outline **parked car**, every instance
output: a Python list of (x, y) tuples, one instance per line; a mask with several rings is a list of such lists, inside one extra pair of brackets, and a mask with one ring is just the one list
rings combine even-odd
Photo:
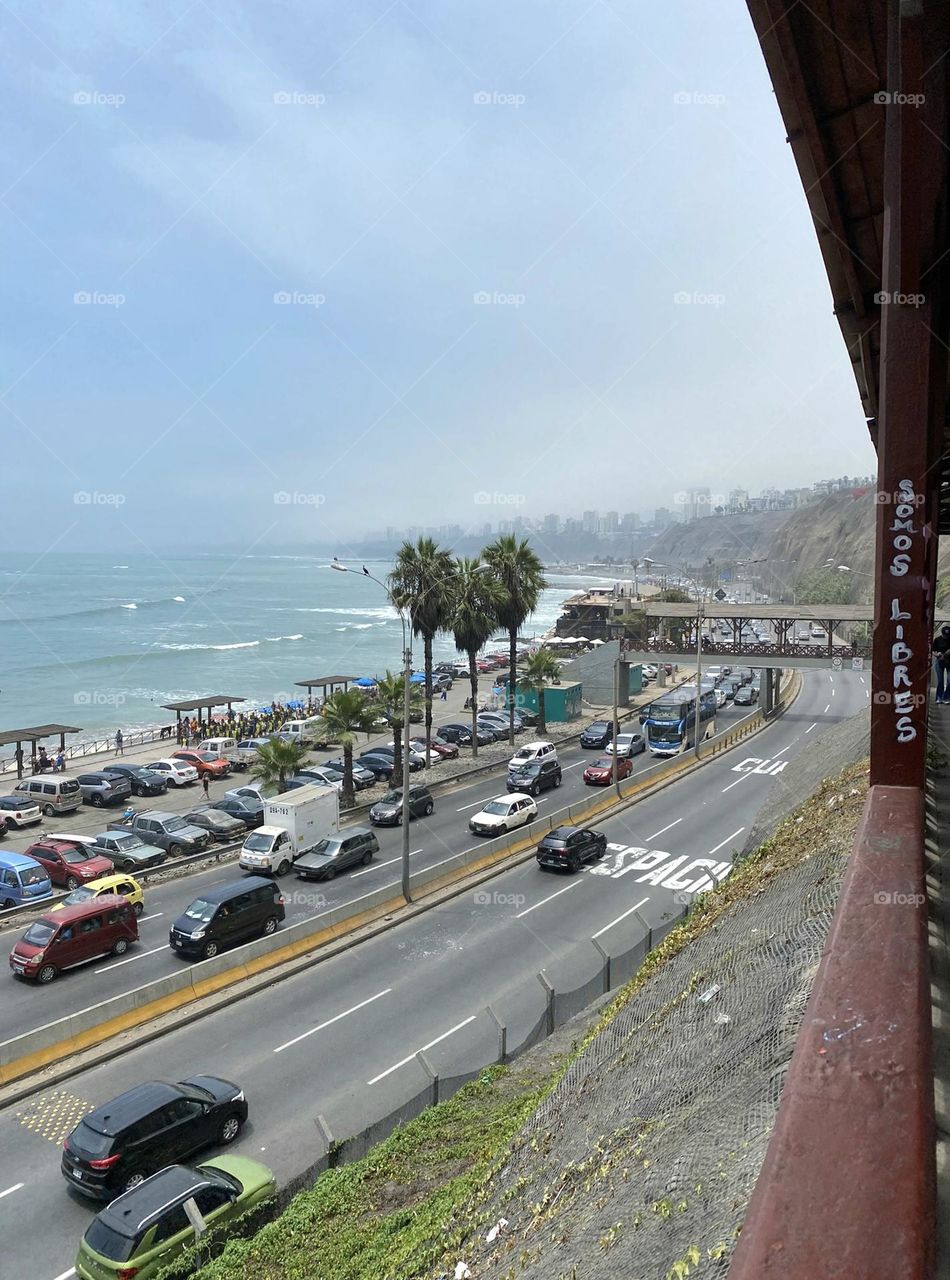
[(78, 843), (49, 836), (36, 841), (25, 850), (25, 854), (36, 861), (45, 869), (54, 885), (61, 885), (71, 890), (88, 881), (113, 872), (113, 865), (111, 860), (99, 854), (91, 853), (85, 843)]
[[(403, 820), (403, 787), (390, 790), (376, 803), (369, 810), (369, 820), (374, 825), (399, 825)], [(427, 786), (412, 784), (408, 790), (407, 805), (410, 818), (430, 816), (434, 809), (434, 800)]]
[(303, 768), (294, 777), (294, 781), (298, 780), (307, 784), (316, 784), (335, 787), (342, 791), (344, 780), (344, 774), (335, 770), (320, 766), (308, 766)]
[(104, 896), (55, 912), (48, 912), (34, 920), (10, 953), (9, 964), (15, 976), (48, 984), (62, 971), (106, 955), (121, 956), (138, 937), (136, 917), (132, 906), (122, 897)]
[(0, 853), (0, 908), (7, 909), (31, 904), (52, 896), (52, 884), (48, 871), (36, 860), (23, 854), (11, 851)]
[(192, 765), (178, 759), (161, 759), (148, 764), (147, 768), (153, 771), (161, 773), (166, 779), (169, 786), (182, 787), (198, 781), (199, 774), (196, 768)]
[(579, 870), (584, 862), (592, 861), (602, 857), (606, 850), (607, 840), (604, 834), (593, 829), (566, 825), (553, 829), (539, 843), (536, 857), (540, 868), (565, 869), (573, 873)]
[(7, 820), (6, 816), (2, 813), (0, 813), (0, 837), (5, 836), (7, 829)]
[(53, 777), (37, 776), (22, 779), (13, 786), (13, 793), (21, 799), (39, 806), (46, 815), (51, 817), (76, 810), (82, 805), (83, 797), (78, 781), (74, 778), (60, 774)]
[(197, 853), (212, 843), (208, 832), (189, 824), (178, 814), (166, 811), (150, 810), (141, 813), (135, 813), (129, 822), (109, 823), (108, 831), (125, 830), (139, 836), (147, 843), (161, 847), (172, 857)]
[[(421, 751), (414, 749), (410, 740), (409, 749), (410, 771), (425, 767), (436, 759), (434, 753), (430, 754), (425, 750)], [(395, 742), (390, 742), (384, 746), (373, 748), (374, 753), (378, 754), (383, 753), (391, 756), (395, 754)]]
[[(451, 743), (461, 746), (472, 745), (472, 731), (471, 724), (454, 722), (438, 727), (438, 736)], [(497, 735), (486, 727), (477, 727), (476, 733), (478, 745), (487, 745), (497, 740)]]
[(124, 872), (132, 872), (158, 866), (165, 862), (167, 855), (165, 849), (160, 846), (148, 843), (138, 834), (131, 832), (106, 831), (97, 834), (87, 848), (90, 853), (98, 853), (109, 859), (117, 870)]
[(379, 848), (379, 842), (374, 832), (367, 827), (349, 827), (323, 839), (311, 850), (297, 859), (293, 866), (297, 875), (304, 879), (327, 880), (333, 879), (338, 872), (354, 865), (369, 865)]
[(42, 813), (39, 805), (25, 797), (14, 795), (0, 796), (0, 813), (4, 818), (7, 829), (15, 828), (19, 829), (40, 822), (42, 818)]
[(131, 782), (126, 778), (102, 772), (78, 774), (77, 779), (84, 801), (96, 806), (111, 805), (127, 800), (132, 794)]
[(103, 767), (102, 772), (106, 774), (126, 778), (130, 783), (133, 795), (143, 797), (164, 794), (167, 790), (168, 782), (164, 774), (144, 767), (121, 764), (110, 764)]
[[(480, 713), (477, 717), (477, 724), (479, 729), (485, 729), (492, 733), (497, 741), (503, 741), (509, 738), (510, 734), (509, 721), (488, 713)], [(519, 721), (515, 722), (515, 735), (524, 731), (524, 725)]]
[(491, 799), (469, 819), (469, 830), (476, 834), (491, 836), (497, 836), (528, 824), (536, 818), (538, 813), (537, 803), (529, 796), (518, 791)]
[(222, 799), (214, 803), (210, 808), (236, 819), (244, 825), (245, 830), (255, 828), (263, 824), (264, 814), (264, 805), (260, 800), (232, 797)]
[[(375, 775), (371, 770), (359, 765), (355, 758), (352, 763), (352, 772), (355, 790), (361, 790), (371, 787), (376, 781)], [(345, 761), (341, 758), (325, 761), (323, 767), (334, 770), (343, 776), (345, 765)]]
[(185, 1202), (192, 1203), (208, 1226), (217, 1228), (245, 1215), (276, 1195), (276, 1180), (268, 1167), (249, 1159), (231, 1156), (212, 1159), (194, 1169), (178, 1164), (170, 1165), (111, 1203), (95, 1217), (83, 1236), (75, 1262), (75, 1271), (80, 1280), (117, 1280), (134, 1275), (139, 1280), (151, 1280), (197, 1241), (196, 1232), (185, 1211)]
[(451, 690), (453, 686), (453, 676), (451, 672), (434, 672), (432, 682), (434, 690)]
[(246, 823), (241, 819), (214, 808), (209, 805), (192, 811), (183, 816), (186, 823), (206, 831), (214, 841), (222, 843), (242, 838), (247, 829)]
[(394, 770), (394, 762), (392, 756), (380, 754), (375, 753), (365, 753), (359, 757), (358, 762), (361, 767), (373, 773), (374, 780), (387, 780), (392, 777)]
[(248, 783), (238, 787), (227, 790), (224, 794), (223, 799), (241, 799), (260, 802), (262, 805), (268, 797), (265, 793), (265, 787), (259, 783)]
[(61, 1172), (69, 1185), (91, 1199), (108, 1200), (141, 1185), (154, 1172), (210, 1146), (231, 1143), (238, 1135), (249, 1114), (244, 1091), (230, 1081), (207, 1075), (197, 1075), (177, 1083), (152, 1081), (141, 1083), (87, 1113), (66, 1137), (62, 1147)]
[[(606, 755), (598, 758), (586, 767), (582, 776), (585, 784), (599, 786), (612, 784), (614, 777), (614, 756)], [(630, 758), (622, 756), (616, 759), (618, 780), (623, 780), (631, 775), (633, 771), (633, 765)]]
[(246, 765), (253, 764), (258, 758), (258, 749), (270, 742), (270, 737), (256, 737), (254, 738), (246, 738), (238, 741), (236, 751), (238, 758)]
[(174, 922), (169, 932), (169, 944), (177, 954), (210, 959), (225, 948), (259, 936), (273, 934), (285, 916), (284, 899), (273, 879), (252, 875), (230, 883), (208, 887)]
[(421, 737), (411, 739), (411, 745), (420, 753), (428, 749), (430, 753), (442, 759), (454, 759), (458, 757), (459, 750), (457, 745), (443, 740), (437, 737), (426, 739)]
[(197, 771), (199, 778), (206, 773), (211, 780), (223, 778), (229, 775), (231, 771), (231, 765), (228, 759), (216, 753), (199, 750), (182, 749), (173, 753), (171, 758), (193, 766)]
[(588, 725), (580, 735), (580, 747), (588, 749), (603, 750), (612, 739), (613, 735), (613, 725), (611, 721), (599, 720)]
[(536, 797), (544, 790), (560, 787), (562, 779), (562, 770), (557, 758), (549, 759), (528, 762), (508, 769), (506, 786), (508, 791), (525, 793)]
[(118, 873), (100, 877), (68, 893), (62, 902), (53, 905), (48, 909), (53, 913), (68, 907), (85, 904), (107, 896), (116, 896), (124, 898), (131, 905), (136, 916), (140, 916), (144, 909), (144, 894), (138, 881), (131, 875)]
[(509, 770), (522, 764), (526, 764), (547, 759), (557, 759), (556, 745), (548, 741), (533, 741), (523, 745), (509, 760)]

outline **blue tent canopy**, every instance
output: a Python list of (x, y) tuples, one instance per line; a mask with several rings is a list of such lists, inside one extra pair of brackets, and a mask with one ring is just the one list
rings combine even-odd
[(417, 684), (425, 682), (425, 674), (421, 672), (416, 672), (410, 678), (410, 683)]
[(304, 706), (304, 702), (298, 699), (287, 701), (286, 705), (288, 709), (298, 709)]
[(375, 678), (363, 677), (354, 681), (355, 685), (363, 688), (376, 686), (377, 682)]

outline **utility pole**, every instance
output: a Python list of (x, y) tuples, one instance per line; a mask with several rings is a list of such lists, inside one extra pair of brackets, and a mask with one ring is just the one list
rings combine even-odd
[(697, 626), (697, 637), (696, 654), (697, 658), (696, 677), (696, 696), (694, 712), (694, 754), (698, 760), (700, 753), (700, 712), (701, 690), (702, 652), (702, 633), (703, 607), (701, 601), (697, 606), (696, 622)]
[(613, 684), (613, 711), (612, 728), (613, 738), (612, 765), (613, 783), (618, 797), (620, 793), (619, 778), (619, 757), (617, 747), (617, 741), (619, 733), (619, 716), (618, 711), (619, 691), (620, 655), (621, 642), (618, 638), (618, 654), (614, 661)]

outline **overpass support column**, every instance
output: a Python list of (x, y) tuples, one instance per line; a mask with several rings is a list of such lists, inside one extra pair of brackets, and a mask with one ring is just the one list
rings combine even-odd
[(774, 669), (770, 667), (764, 669), (764, 676), (762, 694), (762, 706), (763, 714), (767, 717), (770, 715), (774, 707), (775, 702)]

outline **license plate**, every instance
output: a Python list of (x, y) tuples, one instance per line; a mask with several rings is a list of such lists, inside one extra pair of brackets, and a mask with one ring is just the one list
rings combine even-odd
[(71, 1170), (72, 1176), (78, 1180), (83, 1180), (83, 1171), (76, 1169)]
[(178, 939), (174, 938), (173, 937), (172, 942), (173, 947), (180, 948), (182, 944)]

